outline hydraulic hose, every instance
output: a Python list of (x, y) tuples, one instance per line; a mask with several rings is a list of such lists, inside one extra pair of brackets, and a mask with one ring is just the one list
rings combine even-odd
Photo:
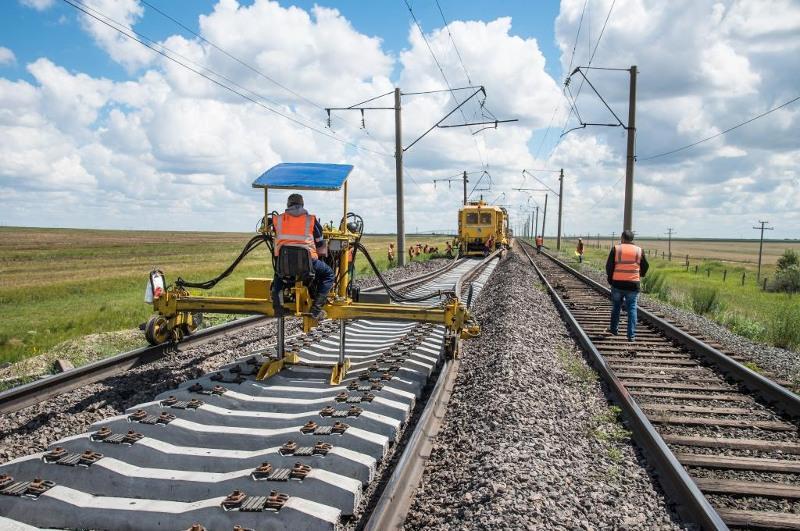
[(252, 251), (261, 244), (265, 243), (271, 252), (272, 249), (272, 238), (265, 234), (258, 234), (250, 239), (244, 247), (242, 251), (226, 270), (216, 277), (207, 281), (199, 282), (189, 282), (179, 277), (176, 281), (176, 286), (184, 288), (195, 288), (207, 290), (213, 288), (217, 283), (230, 275), (244, 258)]
[(356, 248), (362, 252), (367, 260), (383, 288), (384, 288), (392, 301), (399, 302), (420, 302), (447, 295), (455, 296), (454, 292), (439, 290), (426, 295), (414, 297), (409, 297), (396, 292), (388, 283), (384, 278), (366, 248), (359, 242)]

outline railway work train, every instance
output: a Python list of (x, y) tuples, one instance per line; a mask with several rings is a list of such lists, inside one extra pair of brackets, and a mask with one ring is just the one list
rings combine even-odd
[(509, 222), (508, 212), (502, 207), (488, 204), (482, 200), (478, 200), (463, 206), (458, 212), (458, 232), (459, 254), (463, 256), (479, 256), (484, 254), (487, 247), (487, 242), (492, 242), (492, 250), (508, 247), (510, 241)]

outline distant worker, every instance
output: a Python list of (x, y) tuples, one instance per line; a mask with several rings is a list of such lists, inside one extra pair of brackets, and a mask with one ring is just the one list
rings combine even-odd
[(538, 252), (540, 253), (543, 245), (543, 238), (541, 235), (537, 235), (535, 239), (535, 243), (537, 251)]
[(453, 256), (453, 247), (450, 241), (446, 241), (446, 257), (448, 258), (452, 258)]
[(606, 271), (612, 294), (612, 310), (610, 326), (606, 331), (617, 336), (622, 305), (625, 301), (628, 320), (627, 327), (627, 337), (629, 342), (635, 341), (635, 334), (637, 319), (637, 311), (636, 307), (640, 286), (640, 278), (645, 276), (650, 267), (640, 247), (633, 244), (634, 234), (629, 230), (623, 230), (621, 237), (621, 243), (612, 247), (606, 262)]
[(584, 244), (581, 238), (579, 238), (578, 241), (576, 251), (576, 255), (577, 255), (579, 259), (579, 263), (582, 263), (582, 261), (584, 253)]
[[(322, 227), (316, 216), (310, 214), (305, 210), (303, 197), (299, 194), (291, 194), (287, 201), (287, 207), (284, 213), (273, 215), (272, 224), (276, 234), (274, 252), (277, 257), (283, 245), (293, 245), (307, 248), (311, 255), (317, 288), (311, 308), (311, 317), (318, 321), (325, 318), (325, 313), (322, 309), (335, 280), (333, 269), (318, 257), (327, 255), (327, 247), (324, 241)], [(283, 279), (275, 275), (272, 286), (272, 295), (273, 307), (276, 316), (286, 315), (280, 301), (280, 295), (284, 288)]]
[(412, 246), (410, 246), (408, 250), (409, 258), (410, 261), (413, 261), (415, 254), (415, 248), (412, 244)]
[(393, 265), (395, 259), (394, 248), (394, 244), (389, 242), (388, 246), (387, 255), (387, 259), (390, 266)]
[(484, 256), (488, 256), (493, 250), (495, 245), (495, 240), (494, 235), (491, 235), (487, 240), (485, 243), (484, 250)]

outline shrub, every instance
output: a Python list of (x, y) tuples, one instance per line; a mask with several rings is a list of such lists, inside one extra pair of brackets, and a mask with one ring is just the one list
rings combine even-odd
[[(791, 264), (777, 270), (774, 279), (769, 285), (770, 291), (777, 291), (791, 293), (800, 292), (800, 265), (796, 264)], [(785, 255), (780, 258), (785, 258)]]
[(668, 289), (666, 283), (666, 274), (662, 271), (650, 271), (648, 275), (642, 277), (640, 285), (642, 292), (653, 295), (659, 299), (664, 300), (668, 300)]
[(786, 249), (781, 257), (778, 258), (777, 263), (777, 270), (780, 271), (792, 266), (800, 266), (800, 255), (795, 251), (791, 249)]
[(722, 303), (719, 296), (719, 289), (711, 287), (695, 287), (690, 290), (689, 296), (692, 310), (698, 314), (703, 315), (716, 313), (722, 309)]
[(800, 305), (791, 305), (787, 299), (780, 307), (769, 325), (769, 340), (775, 346), (780, 348), (793, 349), (800, 348)]
[(738, 313), (726, 313), (721, 322), (725, 326), (734, 333), (752, 340), (757, 340), (763, 337), (767, 329), (760, 323), (752, 320), (746, 316)]

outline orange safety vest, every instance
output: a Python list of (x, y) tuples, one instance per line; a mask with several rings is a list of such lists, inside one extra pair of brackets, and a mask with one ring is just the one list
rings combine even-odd
[(537, 246), (542, 246), (543, 244), (543, 239), (540, 235), (535, 238), (535, 242)]
[(617, 281), (640, 282), (640, 265), (642, 254), (642, 249), (634, 244), (622, 243), (615, 247), (615, 262), (612, 280)]
[(307, 248), (310, 252), (313, 259), (317, 259), (318, 257), (316, 246), (313, 235), (313, 230), (316, 220), (315, 216), (308, 214), (303, 214), (295, 216), (285, 213), (273, 216), (273, 224), (276, 234), (274, 250), (275, 255), (278, 256), (281, 247), (286, 244), (300, 246)]

